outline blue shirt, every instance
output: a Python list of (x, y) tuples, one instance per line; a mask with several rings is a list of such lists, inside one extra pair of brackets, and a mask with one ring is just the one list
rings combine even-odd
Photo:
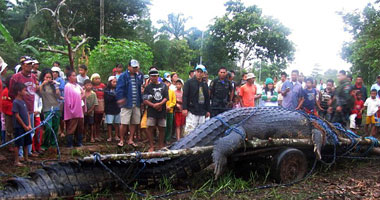
[(372, 85), (371, 90), (374, 89), (378, 90), (377, 91), (377, 98), (380, 98), (380, 85), (376, 83)]
[(307, 109), (311, 111), (311, 110), (315, 110), (316, 98), (316, 93), (317, 95), (316, 89), (312, 88), (311, 90), (307, 89), (303, 89), (302, 91), (302, 95), (304, 99), (304, 101), (302, 107)]
[(293, 109), (293, 110), (298, 106), (299, 100), (302, 96), (302, 86), (298, 81), (296, 82), (286, 81), (283, 85), (281, 91), (282, 92), (283, 92), (288, 88), (290, 88), (290, 91), (284, 96), (283, 97), (282, 105), (284, 108)]
[(28, 112), (27, 108), (26, 103), (22, 100), (15, 99), (13, 102), (12, 110), (13, 114), (13, 124), (14, 128), (23, 128), (23, 126), (17, 121), (16, 116), (15, 114), (18, 113), (20, 117), (26, 126), (30, 125), (29, 124), (28, 117)]

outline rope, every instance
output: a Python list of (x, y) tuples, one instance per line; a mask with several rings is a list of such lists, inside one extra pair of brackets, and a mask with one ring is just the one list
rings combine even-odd
[(237, 133), (244, 139), (246, 138), (246, 134), (235, 127), (237, 127), (241, 126), (244, 123), (250, 118), (256, 114), (256, 110), (254, 110), (251, 114), (239, 122), (239, 123), (232, 126), (230, 125), (219, 116), (212, 117), (220, 121), (225, 126), (229, 128), (225, 131), (225, 136), (229, 135), (232, 131), (235, 131)]

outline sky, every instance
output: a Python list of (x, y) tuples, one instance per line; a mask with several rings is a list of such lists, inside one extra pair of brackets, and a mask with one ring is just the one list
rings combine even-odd
[[(289, 38), (295, 45), (296, 51), (294, 60), (285, 71), (289, 72), (294, 69), (298, 69), (306, 75), (310, 75), (315, 65), (319, 65), (322, 73), (328, 69), (349, 70), (350, 64), (341, 59), (340, 54), (343, 43), (352, 39), (351, 35), (344, 31), (344, 24), (341, 17), (336, 13), (340, 11), (347, 12), (351, 12), (356, 10), (361, 11), (372, 0), (274, 0), (242, 0), (246, 6), (252, 5), (256, 5), (262, 9), (264, 15), (271, 16), (279, 20), (284, 25), (290, 29), (292, 33)], [(225, 12), (224, 4), (227, 0), (152, 0), (152, 4), (150, 7), (151, 18), (156, 27), (160, 27), (156, 22), (161, 19), (166, 20), (169, 13), (182, 13), (187, 17), (192, 17), (186, 24), (185, 28), (196, 27), (202, 30), (206, 30), (208, 25), (212, 24), (214, 18), (222, 16)]]

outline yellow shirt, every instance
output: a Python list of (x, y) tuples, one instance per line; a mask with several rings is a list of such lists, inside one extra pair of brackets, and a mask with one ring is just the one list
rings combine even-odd
[(168, 91), (169, 99), (166, 103), (166, 107), (171, 109), (169, 111), (168, 113), (173, 113), (174, 109), (174, 107), (176, 104), (176, 96), (174, 91), (170, 89)]

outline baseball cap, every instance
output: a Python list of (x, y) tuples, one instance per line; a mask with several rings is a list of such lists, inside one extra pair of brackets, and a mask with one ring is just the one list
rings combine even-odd
[(129, 62), (129, 65), (132, 67), (139, 67), (139, 62), (137, 60), (133, 59)]
[(159, 74), (158, 70), (154, 69), (151, 69), (149, 72), (150, 77), (151, 75), (155, 76), (153, 75), (159, 75)]
[(94, 73), (94, 75), (93, 73), (90, 79), (92, 81), (94, 80), (92, 79), (99, 78), (100, 78), (100, 75), (98, 73)]
[(247, 79), (255, 78), (257, 77), (253, 74), (255, 73), (248, 73), (247, 75)]
[(51, 68), (51, 71), (54, 72), (61, 72), (61, 69), (58, 67), (55, 66)]
[(116, 76), (110, 76), (109, 75), (108, 82), (114, 79), (116, 79)]
[(170, 73), (169, 72), (165, 72), (164, 74), (164, 78), (167, 78), (165, 77), (170, 76)]
[(165, 82), (166, 81), (170, 83), (171, 83), (171, 80), (167, 78), (164, 78), (163, 81)]
[(38, 60), (33, 60), (31, 61), (35, 64), (40, 64)]
[(27, 56), (21, 56), (20, 59), (20, 64), (27, 63), (25, 64), (32, 63), (33, 63), (33, 61), (31, 57)]
[(178, 82), (182, 83), (182, 85), (184, 85), (184, 81), (181, 79), (179, 79), (175, 82), (177, 83)]
[(203, 65), (197, 65), (195, 69), (195, 70), (199, 70), (198, 69), (202, 70), (202, 72), (203, 72), (207, 71), (205, 66)]

